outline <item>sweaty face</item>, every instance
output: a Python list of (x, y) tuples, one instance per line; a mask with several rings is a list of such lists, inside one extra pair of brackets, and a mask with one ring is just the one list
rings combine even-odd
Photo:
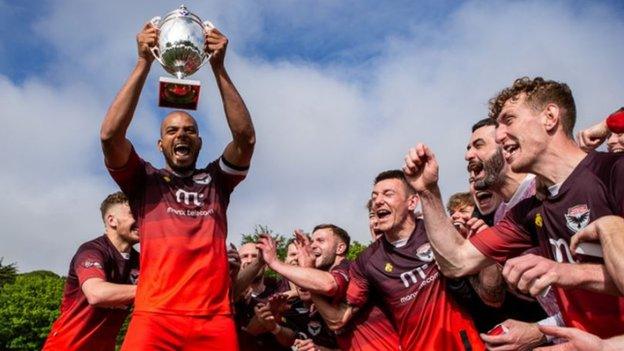
[(297, 250), (295, 245), (294, 244), (290, 244), (287, 248), (287, 252), (285, 260), (285, 263), (290, 265), (297, 266), (298, 264)]
[(501, 202), (500, 197), (492, 192), (487, 190), (475, 190), (475, 182), (470, 178), (470, 191), (473, 197), (475, 203), (479, 211), (483, 215), (487, 215), (493, 213), (497, 208)]
[(243, 269), (259, 259), (259, 251), (253, 243), (248, 243), (241, 246), (238, 251), (241, 261), (241, 269)]
[(546, 119), (544, 111), (538, 112), (534, 111), (526, 102), (526, 98), (525, 94), (521, 94), (508, 100), (504, 104), (501, 112), (498, 117), (499, 126), (496, 131), (496, 142), (503, 148), (503, 156), (505, 160), (510, 166), (513, 171), (519, 173), (533, 173), (533, 167), (537, 161), (544, 152), (548, 144), (549, 135), (545, 127), (545, 121)]
[(484, 126), (477, 129), (472, 133), (471, 138), (466, 150), (465, 158), (468, 163), (468, 168), (469, 176), (475, 180), (475, 188), (481, 190), (488, 189), (500, 182), (501, 176), (505, 165), (505, 161), (502, 154), (502, 149), (496, 143), (495, 136), (496, 130), (495, 126)]
[(415, 208), (415, 202), (413, 196), (409, 194), (404, 183), (398, 179), (387, 179), (378, 182), (374, 185), (371, 197), (372, 203), (372, 209), (377, 218), (377, 224), (376, 228), (379, 232), (384, 233), (393, 232), (400, 229), (405, 223), (409, 216), (413, 216), (413, 212)]
[(607, 146), (608, 152), (617, 153), (619, 153), (624, 152), (624, 133), (611, 133), (608, 139), (607, 140)]
[(114, 224), (112, 226), (116, 231), (118, 235), (131, 244), (135, 244), (139, 242), (138, 228), (135, 220), (131, 212), (130, 206), (127, 204), (117, 204), (112, 207), (109, 211), (109, 215), (112, 216), (113, 222)]
[(312, 233), (312, 242), (311, 247), (316, 259), (315, 264), (316, 268), (323, 270), (327, 270), (335, 263), (339, 241), (332, 231), (332, 230), (328, 228), (319, 229)]
[(161, 138), (158, 143), (159, 148), (166, 160), (168, 167), (175, 172), (182, 173), (194, 170), (201, 145), (201, 139), (199, 136), (197, 125), (194, 119), (189, 115), (183, 112), (174, 112), (166, 117), (161, 126)]
[(369, 213), (369, 230), (373, 241), (377, 240), (383, 233), (379, 228), (379, 220), (377, 217), (375, 212), (371, 210)]

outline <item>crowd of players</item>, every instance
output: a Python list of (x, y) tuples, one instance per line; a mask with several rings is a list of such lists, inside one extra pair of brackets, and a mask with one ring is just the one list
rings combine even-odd
[[(455, 194), (444, 204), (438, 184), (440, 171), (433, 150), (420, 143), (408, 151), (401, 169), (380, 172), (373, 181), (367, 208), (371, 243), (354, 261), (347, 260), (351, 236), (337, 224), (321, 223), (307, 233), (296, 229), (283, 262), (278, 258), (276, 240), (267, 234), (239, 247), (226, 247), (227, 222), (226, 213), (230, 194), (247, 173), (256, 142), (250, 114), (224, 68), (224, 59), (228, 41), (216, 28), (206, 31), (206, 46), (232, 136), (221, 157), (201, 169), (195, 166), (202, 143), (196, 121), (185, 112), (171, 112), (162, 123), (158, 145), (167, 163), (165, 169), (157, 169), (138, 155), (126, 135), (153, 59), (149, 49), (157, 43), (158, 30), (147, 23), (137, 37), (138, 64), (109, 108), (100, 132), (106, 166), (122, 191), (111, 195), (100, 206), (106, 234), (81, 246), (71, 262), (59, 317), (47, 338), (44, 350), (113, 350), (116, 336), (132, 305), (134, 311), (122, 350), (498, 350), (604, 350), (624, 348), (624, 141), (624, 108), (617, 111), (602, 122), (573, 136), (577, 110), (568, 85), (540, 78), (520, 78), (491, 99), (489, 117), (477, 121), (466, 134), (467, 192)], [(593, 151), (606, 140), (608, 152)], [(276, 272), (280, 280), (267, 276), (266, 269)], [(131, 247), (140, 241), (140, 255)]]

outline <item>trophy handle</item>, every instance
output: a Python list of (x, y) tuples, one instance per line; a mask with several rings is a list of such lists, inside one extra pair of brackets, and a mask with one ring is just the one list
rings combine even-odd
[[(207, 20), (203, 21), (203, 23), (204, 26), (209, 29), (214, 29), (215, 27), (212, 22), (211, 22)], [(202, 63), (201, 63), (197, 69), (201, 68), (202, 67), (208, 62), (212, 55), (211, 54), (207, 54), (205, 58)]]
[[(150, 50), (156, 60), (163, 66), (165, 66), (160, 56), (160, 52), (157, 46), (153, 46), (155, 47), (150, 48)], [(154, 16), (150, 21), (150, 22), (154, 27), (159, 28), (161, 20), (161, 16)]]

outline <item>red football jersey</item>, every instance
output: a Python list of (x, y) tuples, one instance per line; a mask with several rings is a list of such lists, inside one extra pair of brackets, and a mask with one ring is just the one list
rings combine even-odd
[[(557, 262), (570, 263), (580, 263), (584, 262), (603, 263), (602, 259), (585, 256), (574, 256), (569, 249), (571, 237), (594, 220), (606, 215), (624, 215), (624, 155), (592, 152), (586, 156), (561, 185), (558, 193), (541, 202), (535, 197), (525, 199), (509, 211), (503, 220), (495, 226), (474, 235), (470, 239), (477, 249), (487, 256), (501, 263), (510, 258), (522, 254), (524, 250), (538, 243), (547, 257)], [(624, 334), (624, 298), (596, 293), (581, 289), (563, 289), (555, 287), (559, 307), (567, 326), (579, 328), (604, 338)]]
[(135, 310), (139, 311), (198, 316), (231, 315), (229, 296), (230, 281), (226, 251), (227, 220), (226, 211), (231, 193), (236, 185), (245, 178), (246, 171), (230, 165), (221, 157), (204, 168), (195, 170), (192, 176), (181, 177), (170, 171), (156, 168), (141, 159), (133, 150), (127, 163), (122, 169), (109, 169), (112, 176), (130, 200), (130, 205), (139, 227), (142, 270), (135, 301)]
[(81, 350), (110, 351), (114, 350), (117, 335), (128, 313), (128, 309), (118, 309), (94, 307), (89, 304), (81, 288), (82, 284), (90, 278), (100, 278), (108, 282), (118, 284), (134, 284), (138, 278), (138, 270), (139, 258), (138, 252), (132, 249), (129, 260), (124, 258), (105, 235), (81, 245), (71, 262), (60, 308), (60, 315), (54, 323), (44, 346), (42, 350)]
[(423, 221), (417, 220), (416, 227), (405, 246), (395, 248), (384, 236), (372, 244), (362, 253), (351, 267), (351, 279), (347, 293), (348, 304), (359, 307), (370, 301), (379, 301), (387, 311), (397, 329), (402, 350), (484, 350), (484, 346), (472, 321), (468, 315), (447, 293), (444, 278), (439, 271), (434, 261), (434, 256), (427, 239)]

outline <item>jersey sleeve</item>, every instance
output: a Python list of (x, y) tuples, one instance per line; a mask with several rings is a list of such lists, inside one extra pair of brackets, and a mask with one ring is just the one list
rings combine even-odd
[(107, 166), (109, 172), (122, 191), (128, 196), (131, 197), (139, 192), (144, 186), (147, 173), (146, 168), (146, 163), (141, 159), (132, 147), (131, 153), (127, 162), (122, 168), (112, 168)]
[(615, 162), (611, 171), (610, 182), (610, 186), (611, 192), (616, 203), (618, 213), (617, 214), (624, 217), (624, 155), (620, 157)]
[(335, 268), (330, 271), (330, 273), (334, 279), (337, 285), (337, 289), (332, 298), (332, 302), (335, 304), (344, 300), (349, 284), (350, 279), (349, 270), (349, 266), (340, 266)]
[(609, 116), (606, 121), (607, 126), (610, 131), (617, 134), (622, 133), (624, 133), (624, 110), (620, 110), (620, 111), (614, 113)]
[(245, 179), (248, 172), (248, 167), (239, 167), (234, 165), (229, 162), (222, 156), (216, 160), (211, 163), (208, 168), (213, 170), (213, 174), (218, 177), (220, 186), (225, 192), (226, 194), (230, 194), (234, 190), (237, 185)]
[(100, 278), (106, 281), (105, 264), (105, 256), (101, 251), (95, 248), (85, 247), (81, 247), (76, 254), (73, 264), (74, 265), (74, 269), (78, 278), (80, 287), (87, 280), (91, 278)]
[(494, 226), (480, 232), (468, 238), (474, 246), (484, 255), (491, 258), (499, 263), (503, 263), (509, 258), (517, 256), (535, 245), (529, 233), (524, 226), (521, 219), (523, 215), (524, 207), (522, 202), (508, 211), (504, 218)]
[(362, 307), (367, 302), (370, 289), (370, 283), (366, 276), (365, 263), (363, 260), (363, 255), (360, 256), (350, 267), (350, 280), (347, 288), (346, 299), (348, 304), (357, 307)]

